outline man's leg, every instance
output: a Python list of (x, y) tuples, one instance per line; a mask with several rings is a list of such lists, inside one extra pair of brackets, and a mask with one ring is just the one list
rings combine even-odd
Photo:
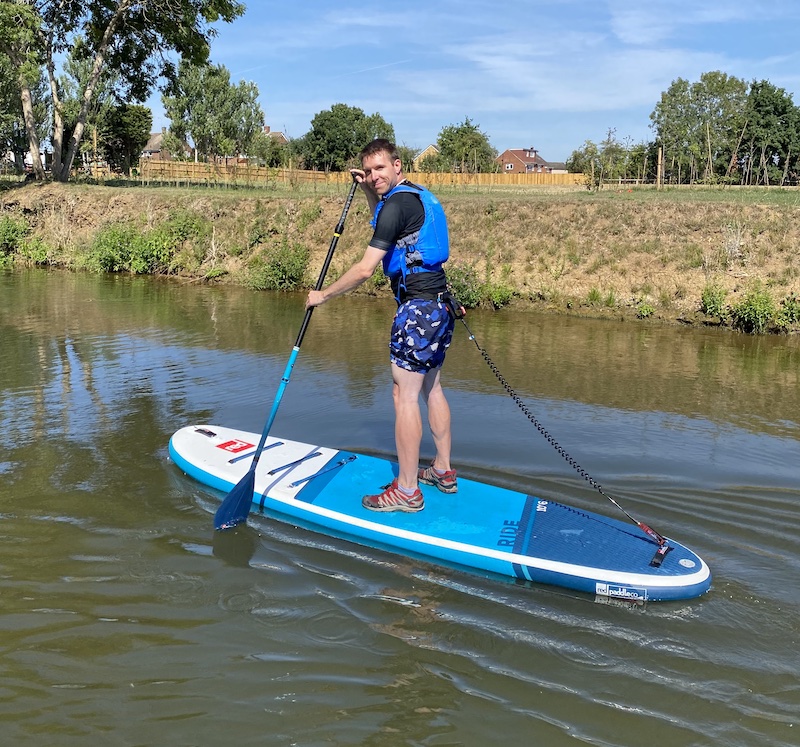
[(423, 380), (422, 395), (427, 404), (428, 414), (428, 419), (436, 449), (436, 454), (433, 464), (436, 469), (443, 472), (451, 470), (450, 460), (451, 454), (451, 418), (449, 406), (440, 382), (440, 367), (426, 373)]
[(419, 463), (419, 453), (422, 434), (422, 425), (419, 400), (425, 378), (425, 374), (412, 372), (393, 364), (391, 366), (393, 381), (393, 396), (395, 411), (395, 436), (399, 467), (398, 482), (400, 486), (410, 489), (416, 488)]

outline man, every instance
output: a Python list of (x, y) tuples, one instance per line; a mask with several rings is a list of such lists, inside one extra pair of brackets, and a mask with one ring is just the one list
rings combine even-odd
[[(446, 292), (446, 277), (442, 267), (450, 252), (445, 215), (441, 205), (430, 192), (406, 180), (396, 146), (386, 139), (377, 139), (368, 144), (360, 154), (362, 169), (353, 169), (352, 173), (363, 189), (372, 213), (373, 236), (363, 256), (337, 280), (323, 290), (309, 292), (306, 307), (314, 307), (355, 288), (370, 278), (380, 263), (391, 283), (398, 306), (391, 331), (390, 352), (395, 414), (395, 436), (399, 466), (399, 476), (379, 494), (365, 496), (362, 501), (365, 508), (376, 511), (396, 511), (415, 512), (424, 509), (424, 500), (417, 482), (435, 486), (444, 493), (457, 492), (456, 472), (450, 465), (451, 440), (450, 411), (440, 381), (440, 370), (452, 337), (454, 322), (441, 296)], [(427, 403), (429, 424), (436, 448), (435, 458), (428, 468), (419, 469), (419, 452), (422, 435), (422, 422), (419, 401), (420, 395)]]

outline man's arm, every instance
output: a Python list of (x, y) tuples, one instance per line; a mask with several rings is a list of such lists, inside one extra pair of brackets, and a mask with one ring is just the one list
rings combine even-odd
[(360, 260), (353, 265), (338, 279), (326, 288), (319, 291), (311, 290), (307, 296), (306, 308), (317, 306), (322, 304), (357, 287), (371, 277), (378, 265), (382, 260), (386, 252), (373, 246), (369, 246)]

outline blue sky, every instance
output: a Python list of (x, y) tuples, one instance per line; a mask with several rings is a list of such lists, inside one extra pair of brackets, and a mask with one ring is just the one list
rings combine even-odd
[[(246, 0), (247, 13), (232, 24), (220, 24), (211, 49), (211, 61), (229, 68), (233, 82), (248, 80), (257, 84), (267, 124), (293, 138), (306, 134), (315, 115), (339, 102), (381, 115), (394, 127), (397, 143), (420, 149), (435, 141), (442, 128), (471, 118), (496, 149), (535, 147), (546, 161), (564, 161), (588, 139), (600, 143), (611, 128), (621, 142), (652, 140), (649, 117), (661, 95), (678, 76), (695, 83), (703, 72), (718, 70), (748, 81), (765, 79), (789, 92), (800, 105), (800, 1), (784, 0), (439, 0), (369, 3), (358, 0), (304, 0), (277, 3)], [(167, 125), (158, 95), (147, 102), (153, 107), (155, 129)]]

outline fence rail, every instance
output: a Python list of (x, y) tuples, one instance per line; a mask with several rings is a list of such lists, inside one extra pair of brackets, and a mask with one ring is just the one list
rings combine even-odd
[[(190, 183), (251, 185), (282, 184), (289, 185), (349, 183), (350, 177), (347, 172), (327, 172), (261, 167), (239, 163), (221, 164), (141, 159), (139, 166), (139, 178), (144, 182)], [(468, 174), (458, 173), (415, 173), (410, 178), (431, 187), (442, 186), (462, 187), (467, 186), (561, 186), (568, 187), (585, 186), (584, 174), (557, 174), (535, 173), (523, 174), (489, 173)]]

